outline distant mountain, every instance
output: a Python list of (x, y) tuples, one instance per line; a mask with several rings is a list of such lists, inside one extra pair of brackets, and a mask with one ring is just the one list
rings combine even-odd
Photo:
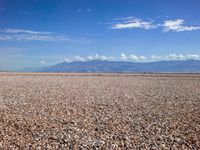
[(195, 73), (200, 72), (200, 60), (185, 60), (165, 61), (136, 63), (136, 62), (116, 61), (107, 61), (97, 60), (94, 60), (90, 61), (81, 62), (83, 61), (68, 62), (65, 62), (57, 64), (53, 66), (46, 67), (41, 69), (35, 70), (33, 71), (42, 72), (109, 72), (114, 72), (112, 73), (121, 72), (176, 72)]

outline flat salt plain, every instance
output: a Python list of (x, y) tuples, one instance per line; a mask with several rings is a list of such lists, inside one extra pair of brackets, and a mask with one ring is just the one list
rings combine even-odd
[(196, 74), (90, 74), (68, 73), (0, 73), (0, 149), (84, 149), (200, 149), (200, 75)]

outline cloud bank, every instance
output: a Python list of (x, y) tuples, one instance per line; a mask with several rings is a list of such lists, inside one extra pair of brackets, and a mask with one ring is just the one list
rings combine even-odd
[(137, 61), (145, 61), (147, 58), (144, 56), (138, 56), (133, 54), (129, 55), (127, 55), (123, 53), (121, 53), (121, 55), (120, 59), (123, 60)]
[(113, 23), (112, 23), (110, 28), (113, 29), (143, 29), (148, 30), (153, 29), (160, 28), (164, 31), (167, 32), (171, 31), (174, 32), (191, 31), (196, 30), (200, 30), (200, 26), (190, 26), (184, 25), (184, 22), (186, 22), (182, 19), (169, 20), (165, 20), (160, 24), (156, 24), (152, 21), (145, 21), (139, 18), (131, 17), (126, 17), (128, 18), (123, 18), (115, 19), (113, 20), (118, 21)]
[(24, 41), (44, 41), (51, 42), (64, 41), (78, 43), (90, 43), (93, 41), (83, 38), (72, 38), (63, 34), (56, 33), (50, 32), (37, 31), (22, 29), (0, 29), (0, 40), (7, 40)]
[(66, 62), (79, 61), (83, 61), (98, 60), (114, 60), (114, 57), (110, 56), (101, 55), (97, 54), (93, 55), (91, 55), (83, 57), (78, 55), (74, 56), (70, 58), (66, 58), (65, 60)]
[(164, 56), (155, 55), (147, 56), (131, 54), (128, 55), (124, 53), (121, 53), (120, 56), (108, 56), (96, 54), (94, 55), (85, 56), (85, 57), (77, 55), (70, 58), (67, 58), (63, 61), (69, 62), (78, 61), (82, 61), (99, 60), (105, 60), (112, 61), (110, 60), (117, 61), (125, 61), (142, 62), (160, 61), (163, 60), (179, 60), (196, 59), (200, 59), (200, 55), (198, 54), (178, 54), (174, 53)]
[(141, 19), (130, 17), (126, 18), (124, 18), (118, 19), (120, 20), (116, 23), (112, 24), (111, 28), (114, 29), (134, 29), (138, 28), (145, 29), (152, 29), (157, 28), (157, 25), (155, 25), (150, 21), (144, 21)]
[(172, 31), (177, 32), (186, 31), (199, 30), (200, 28), (200, 26), (186, 26), (182, 24), (184, 24), (184, 20), (180, 19), (175, 19), (177, 20), (168, 20), (164, 21), (164, 24), (162, 26), (164, 27), (164, 31), (169, 32), (167, 31)]

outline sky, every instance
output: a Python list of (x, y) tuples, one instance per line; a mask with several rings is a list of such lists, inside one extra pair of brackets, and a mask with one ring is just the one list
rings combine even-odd
[(53, 65), (65, 61), (86, 61), (95, 59), (108, 60), (118, 60), (138, 62), (143, 62), (165, 60), (200, 59), (200, 0), (0, 0), (0, 70), (19, 70), (28, 67), (40, 67)]

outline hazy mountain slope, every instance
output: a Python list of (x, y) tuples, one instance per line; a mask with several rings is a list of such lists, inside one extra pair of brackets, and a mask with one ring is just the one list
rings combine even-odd
[(140, 63), (121, 61), (111, 61), (91, 60), (93, 61), (80, 62), (82, 61), (69, 62), (65, 62), (61, 63), (38, 70), (38, 71), (45, 72), (200, 72), (200, 60), (186, 60), (166, 61), (150, 62), (144, 63)]

